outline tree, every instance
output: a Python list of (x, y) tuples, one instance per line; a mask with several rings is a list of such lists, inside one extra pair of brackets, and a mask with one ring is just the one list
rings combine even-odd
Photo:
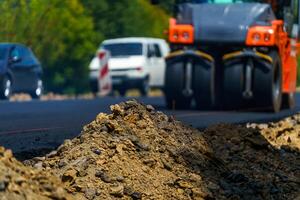
[(45, 70), (45, 75), (46, 85), (49, 90), (60, 92), (79, 92), (83, 90), (87, 79), (87, 62), (95, 48), (95, 42), (97, 38), (94, 30), (92, 18), (85, 13), (84, 8), (78, 0), (67, 0), (63, 1), (57, 0), (33, 0), (29, 1), (25, 0), (6, 0), (1, 3), (0, 8), (0, 23), (2, 30), (0, 40), (4, 42), (15, 42), (22, 43), (31, 47), (41, 61)]
[(167, 27), (168, 15), (160, 8), (156, 6), (151, 5), (148, 0), (120, 0), (116, 1), (106, 0), (99, 1), (91, 0), (82, 0), (82, 3), (93, 17), (96, 31), (103, 34), (105, 38), (125, 37), (132, 36), (144, 36), (159, 37), (163, 37), (163, 30)]

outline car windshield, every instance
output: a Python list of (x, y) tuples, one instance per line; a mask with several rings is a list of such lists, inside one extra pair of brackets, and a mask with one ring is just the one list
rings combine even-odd
[(2, 47), (0, 47), (0, 60), (4, 60), (5, 59), (6, 49)]
[(122, 57), (135, 56), (142, 55), (143, 53), (142, 44), (140, 43), (116, 43), (114, 44), (106, 44), (101, 47), (104, 48), (104, 49), (110, 51), (111, 55), (111, 57)]

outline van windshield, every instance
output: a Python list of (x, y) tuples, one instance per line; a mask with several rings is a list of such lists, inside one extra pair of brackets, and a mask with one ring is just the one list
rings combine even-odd
[(111, 55), (111, 57), (121, 57), (136, 56), (143, 55), (143, 45), (140, 43), (115, 43), (113, 44), (106, 44), (101, 47), (104, 48), (104, 49), (110, 51)]

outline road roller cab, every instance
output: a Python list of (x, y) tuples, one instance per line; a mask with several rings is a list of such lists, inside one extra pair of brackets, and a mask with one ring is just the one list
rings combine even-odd
[(167, 58), (166, 83), (165, 89), (167, 105), (171, 108), (189, 108), (194, 100), (199, 109), (221, 108), (234, 109), (254, 107), (270, 108), (277, 113), (282, 107), (293, 108), (295, 104), (294, 94), (296, 89), (297, 65), (297, 53), (299, 29), (299, 0), (272, 1), (226, 0), (205, 1), (206, 3), (190, 0), (177, 4), (175, 10), (175, 17), (170, 20), (168, 35), (172, 51)]

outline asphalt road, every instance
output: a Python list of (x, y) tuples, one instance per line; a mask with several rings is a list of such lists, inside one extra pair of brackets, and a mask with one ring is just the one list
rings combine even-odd
[[(54, 148), (63, 142), (63, 140), (76, 137), (81, 131), (83, 126), (93, 120), (99, 112), (109, 112), (109, 106), (126, 100), (126, 98), (120, 98), (106, 97), (92, 100), (75, 100), (53, 101), (12, 102), (4, 101), (0, 102), (0, 145), (13, 149), (15, 152), (26, 151), (38, 148)], [(220, 123), (238, 123), (275, 121), (300, 111), (300, 94), (297, 94), (297, 108), (291, 111), (284, 110), (276, 114), (260, 111), (214, 111), (208, 112), (187, 110), (183, 111), (174, 111), (166, 109), (163, 97), (147, 98), (138, 98), (138, 100), (144, 103), (153, 105), (155, 108), (175, 117), (177, 119), (196, 128), (204, 128), (210, 125)]]

